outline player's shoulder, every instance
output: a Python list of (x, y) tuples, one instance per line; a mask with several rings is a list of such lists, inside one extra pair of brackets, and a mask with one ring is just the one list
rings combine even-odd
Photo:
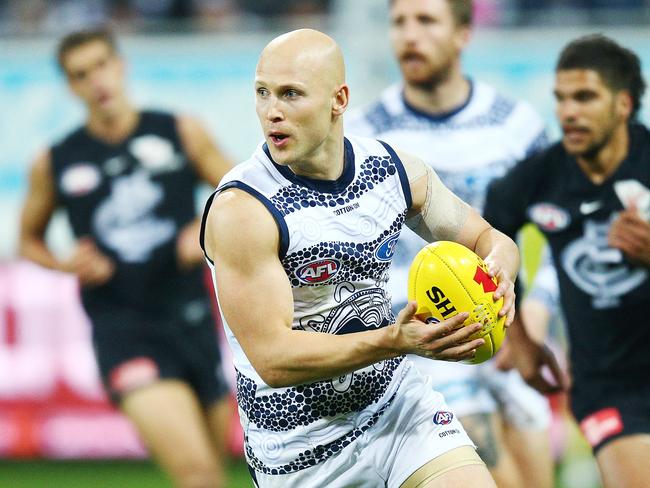
[(560, 140), (559, 141), (544, 149), (526, 157), (515, 165), (515, 169), (537, 179), (553, 178), (558, 171), (562, 172), (566, 162), (566, 152)]
[(237, 185), (234, 183), (251, 184), (265, 177), (269, 172), (269, 166), (272, 164), (269, 157), (263, 149), (264, 144), (260, 143), (249, 158), (240, 162), (234, 166), (225, 174), (221, 180), (218, 188), (222, 190), (225, 186), (232, 187)]
[(492, 111), (500, 112), (507, 116), (507, 120), (513, 121), (517, 123), (532, 121), (542, 125), (542, 118), (532, 104), (526, 100), (502, 92), (492, 85), (483, 81), (476, 81), (473, 88), (478, 99), (483, 101), (484, 105), (489, 106)]

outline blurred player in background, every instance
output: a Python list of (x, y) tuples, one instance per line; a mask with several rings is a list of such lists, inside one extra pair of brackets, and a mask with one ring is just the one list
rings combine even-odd
[[(500, 176), (517, 161), (543, 147), (547, 142), (543, 122), (529, 104), (512, 100), (499, 94), (492, 86), (466, 77), (462, 70), (461, 55), (470, 38), (473, 6), (471, 0), (392, 0), (390, 4), (391, 38), (394, 52), (399, 63), (403, 81), (386, 89), (377, 102), (351, 115), (346, 124), (349, 133), (376, 137), (418, 156), (438, 173), (444, 184), (481, 213), (487, 185), (494, 178)], [(516, 372), (500, 373), (491, 362), (480, 366), (433, 362), (419, 358), (412, 358), (421, 372), (433, 377), (433, 387), (443, 393), (461, 420), (500, 487), (534, 486), (548, 488), (553, 484), (552, 461), (548, 431), (550, 415), (547, 399), (525, 384)], [(390, 273), (389, 289), (395, 307), (401, 308), (407, 300), (407, 279), (410, 263), (426, 242), (406, 228), (400, 238)]]
[(433, 326), (414, 318), (416, 303), (407, 304), (395, 321), (385, 287), (394, 245), (407, 215), (421, 215), (417, 232), (431, 240), (456, 240), (486, 258), (492, 274), (500, 280), (494, 297), (505, 296), (503, 314), (512, 322), (514, 294), (510, 276), (518, 270), (518, 251), (514, 242), (494, 230), (477, 212), (447, 189), (432, 169), (415, 157), (393, 151), (391, 146), (370, 138), (344, 137), (343, 116), (350, 98), (341, 50), (332, 39), (314, 30), (297, 30), (274, 39), (262, 52), (256, 70), (256, 109), (266, 140), (249, 159), (229, 173), (206, 206), (203, 241), (207, 259), (213, 264), (216, 287), (237, 371), (240, 414), (246, 437), (246, 457), (259, 487), (391, 487), (494, 486), (494, 482), (453, 413), (404, 357), (405, 352), (446, 360), (469, 358), (483, 339), (468, 341), (468, 332), (480, 329), (479, 323), (457, 329), (468, 316), (465, 312)]
[[(85, 124), (39, 155), (34, 163), (21, 219), (20, 247), (22, 255), (48, 268), (76, 274), (80, 282), (83, 305), (93, 324), (93, 341), (99, 368), (109, 396), (135, 424), (151, 453), (180, 488), (224, 487), (222, 466), (229, 413), (226, 396), (229, 391), (221, 372), (215, 325), (202, 279), (202, 253), (198, 244), (200, 222), (195, 213), (195, 188), (201, 180), (214, 186), (231, 166), (199, 123), (191, 118), (135, 108), (125, 89), (125, 64), (110, 33), (99, 30), (72, 33), (59, 42), (58, 61), (70, 88), (88, 111)], [(58, 208), (66, 209), (77, 243), (70, 259), (60, 260), (47, 249), (44, 235), (52, 214)]]
[[(650, 367), (650, 326), (650, 278), (650, 130), (635, 121), (645, 88), (638, 56), (608, 38), (597, 35), (577, 39), (564, 48), (557, 63), (555, 81), (556, 113), (564, 133), (561, 142), (515, 166), (504, 178), (494, 182), (488, 194), (485, 216), (497, 226), (513, 236), (528, 220), (534, 222), (549, 240), (559, 279), (561, 302), (568, 325), (572, 379), (571, 408), (585, 437), (593, 449), (606, 487), (647, 487), (650, 482), (650, 385), (647, 378)], [(528, 341), (522, 328), (515, 326), (510, 334), (515, 360), (535, 375), (535, 348), (526, 348)]]

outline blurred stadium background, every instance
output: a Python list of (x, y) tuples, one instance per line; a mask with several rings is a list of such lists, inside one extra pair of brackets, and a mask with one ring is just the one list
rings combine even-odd
[[(89, 341), (88, 323), (78, 304), (76, 283), (71, 277), (44, 271), (16, 258), (18, 214), (24, 196), (29, 163), (38, 149), (53, 142), (82, 120), (81, 107), (71, 98), (54, 63), (54, 50), (58, 37), (74, 29), (108, 22), (119, 36), (121, 48), (128, 61), (133, 98), (141, 105), (176, 110), (200, 116), (232, 159), (241, 161), (252, 152), (262, 136), (255, 116), (252, 79), (259, 50), (274, 36), (290, 29), (307, 26), (322, 29), (340, 41), (346, 56), (353, 107), (371, 101), (385, 86), (399, 78), (387, 38), (387, 0), (37, 0), (0, 0), (0, 487), (58, 488), (89, 487), (170, 487), (158, 469), (153, 466), (128, 422), (107, 405), (99, 384)], [(554, 138), (560, 133), (553, 119), (552, 83), (554, 62), (563, 44), (580, 34), (603, 31), (637, 52), (644, 62), (646, 78), (650, 78), (650, 0), (475, 0), (477, 27), (464, 61), (471, 77), (491, 82), (507, 94), (529, 100), (545, 117)], [(572, 426), (567, 433), (557, 422), (558, 488), (598, 488), (598, 476), (588, 449)], [(230, 436), (233, 458), (229, 471), (230, 487), (252, 486), (241, 457), (241, 435), (234, 415)], [(51, 243), (63, 256), (71, 239), (63, 218), (59, 218), (47, 234)], [(534, 271), (539, 240), (533, 232), (526, 236), (527, 266)], [(645, 106), (640, 119), (650, 123), (650, 110)], [(199, 207), (205, 194), (196, 196)]]

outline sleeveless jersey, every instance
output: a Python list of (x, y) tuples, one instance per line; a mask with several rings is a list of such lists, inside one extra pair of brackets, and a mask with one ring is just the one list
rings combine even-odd
[[(263, 203), (277, 222), (281, 240), (280, 259), (292, 288), (294, 304), (293, 329), (333, 334), (341, 334), (378, 329), (394, 322), (385, 286), (394, 248), (411, 201), (410, 190), (402, 163), (390, 147), (375, 140), (351, 137), (345, 140), (344, 171), (336, 181), (316, 180), (295, 175), (288, 167), (275, 164), (266, 145), (261, 145), (249, 160), (237, 166), (225, 176), (215, 194), (230, 188), (237, 188), (250, 194)], [(257, 374), (228, 325), (227, 317), (222, 317), (237, 373), (237, 398), (245, 439), (247, 461), (256, 471), (267, 474), (284, 474), (294, 472), (322, 462), (355, 440), (381, 417), (396, 396), (409, 364), (400, 357), (383, 361), (340, 377), (287, 388), (270, 388)], [(211, 202), (212, 198), (205, 207), (204, 222)]]
[[(446, 186), (478, 211), (482, 212), (487, 185), (494, 178), (500, 176), (517, 161), (545, 146), (547, 141), (543, 122), (529, 104), (505, 98), (489, 85), (479, 82), (471, 82), (471, 90), (468, 99), (463, 105), (448, 113), (433, 116), (422, 112), (409, 105), (404, 98), (402, 84), (394, 85), (385, 90), (378, 101), (351, 114), (346, 121), (346, 129), (349, 133), (381, 139), (403, 151), (417, 156), (434, 169)], [(407, 227), (403, 232), (396, 250), (389, 287), (393, 302), (397, 307), (406, 303), (408, 270), (415, 255), (427, 243)]]
[(572, 372), (576, 381), (647, 382), (647, 372), (650, 368), (648, 345), (650, 341), (650, 283), (648, 267), (629, 261), (621, 251), (609, 246), (607, 235), (612, 222), (632, 201), (650, 219), (650, 131), (642, 125), (630, 125), (630, 149), (626, 158), (609, 178), (600, 185), (595, 184), (583, 173), (574, 157), (566, 152), (561, 142), (515, 166), (505, 177), (494, 182), (488, 194), (486, 216), (498, 228), (511, 236), (527, 222), (532, 222), (543, 232), (550, 245), (559, 280), (560, 300), (568, 326)]
[(196, 217), (194, 194), (197, 178), (181, 146), (174, 115), (144, 110), (133, 133), (119, 144), (110, 144), (96, 138), (84, 127), (80, 127), (51, 148), (51, 162), (58, 201), (67, 212), (75, 237), (91, 236), (101, 251), (116, 262), (116, 274), (106, 285), (83, 289), (84, 304), (92, 317), (92, 305), (106, 302), (140, 306), (155, 311), (163, 311), (182, 300), (204, 295), (200, 269), (186, 274), (179, 272), (176, 260), (176, 238), (180, 229)]

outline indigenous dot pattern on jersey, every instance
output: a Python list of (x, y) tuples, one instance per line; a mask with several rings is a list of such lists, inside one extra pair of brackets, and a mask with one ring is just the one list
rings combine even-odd
[(465, 121), (460, 121), (444, 118), (437, 120), (431, 117), (423, 116), (418, 116), (417, 112), (407, 112), (397, 115), (389, 113), (386, 107), (381, 101), (367, 113), (366, 119), (377, 133), (387, 132), (391, 130), (427, 130), (434, 125), (438, 130), (443, 129), (456, 130), (471, 129), (480, 127), (501, 125), (506, 121), (516, 106), (514, 102), (497, 94), (489, 110), (484, 113), (475, 116)]
[(346, 204), (359, 197), (366, 192), (372, 190), (376, 184), (380, 183), (390, 176), (394, 175), (397, 171), (389, 156), (373, 156), (366, 159), (360, 166), (359, 171), (354, 180), (342, 194), (335, 198), (330, 194), (315, 191), (308, 189), (303, 186), (295, 184), (283, 187), (281, 191), (270, 199), (274, 206), (285, 216), (303, 208), (322, 206), (323, 207), (334, 207)]
[[(363, 424), (358, 426), (343, 436), (328, 444), (316, 446), (312, 449), (299, 453), (294, 461), (275, 467), (270, 467), (264, 464), (260, 459), (256, 457), (250, 446), (248, 435), (245, 442), (247, 455), (247, 460), (254, 469), (262, 473), (276, 475), (286, 474), (298, 471), (320, 463), (339, 452), (359, 437), (366, 431), (375, 424), (384, 412), (392, 403), (397, 393), (396, 391), (383, 405), (380, 409), (366, 420)], [(397, 365), (401, 362), (403, 358), (396, 358), (391, 362), (399, 361)], [(285, 415), (287, 410), (282, 410)], [(405, 373), (403, 369), (402, 378)]]
[[(405, 214), (401, 214), (379, 238), (366, 243), (344, 242), (321, 242), (316, 245), (288, 254), (281, 260), (292, 287), (305, 286), (317, 286), (325, 284), (329, 285), (349, 281), (353, 282), (366, 279), (371, 276), (378, 280), (390, 266), (391, 261), (380, 261), (374, 257), (377, 247), (389, 236), (394, 234), (398, 235), (404, 222)], [(309, 283), (301, 282), (293, 272), (303, 264), (327, 258), (335, 259), (344, 265), (336, 275), (326, 282)]]
[(256, 397), (256, 386), (253, 380), (237, 371), (237, 397), (238, 403), (251, 422), (268, 431), (277, 432), (289, 431), (300, 426), (306, 426), (323, 418), (359, 411), (376, 402), (385, 392), (393, 373), (403, 360), (403, 355), (385, 362), (384, 369), (352, 374), (351, 382), (344, 392), (336, 391), (331, 380), (323, 381), (287, 388), (283, 392)]

